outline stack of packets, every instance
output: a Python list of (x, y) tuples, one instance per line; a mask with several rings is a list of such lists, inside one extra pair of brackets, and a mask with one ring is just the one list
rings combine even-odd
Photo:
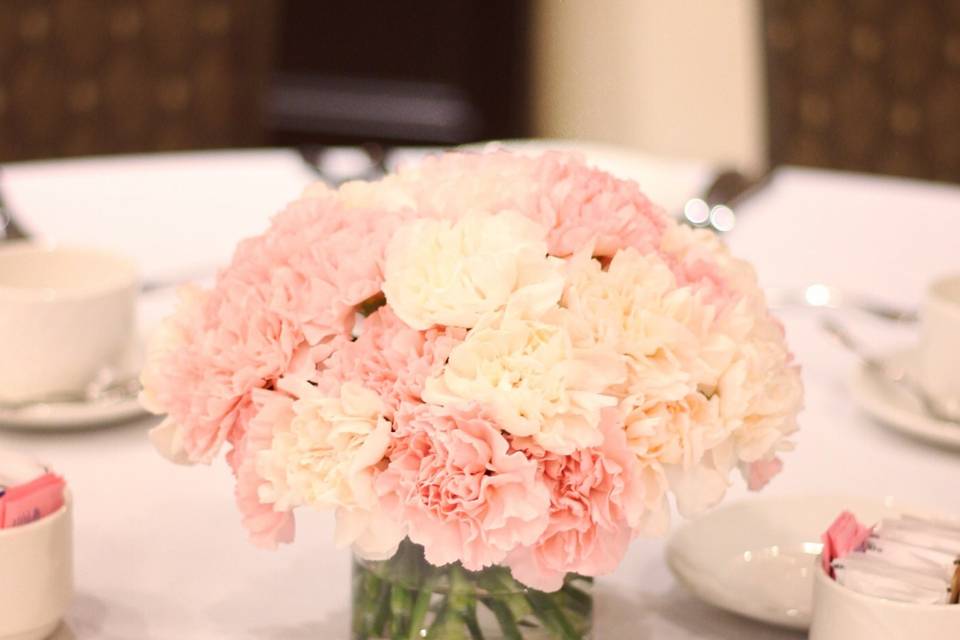
[(884, 519), (872, 527), (863, 526), (850, 512), (843, 512), (822, 536), (824, 545), (822, 555), (824, 570), (840, 584), (863, 594), (904, 602), (922, 604), (957, 604), (960, 599), (960, 523), (908, 515)]
[(11, 452), (0, 451), (0, 530), (25, 525), (40, 519), (58, 511), (64, 503), (65, 482), (61, 477), (53, 473), (45, 466), (24, 455)]

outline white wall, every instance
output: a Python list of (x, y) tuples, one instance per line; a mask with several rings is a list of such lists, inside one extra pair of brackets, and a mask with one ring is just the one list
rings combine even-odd
[(766, 155), (759, 0), (536, 0), (534, 24), (534, 120), (539, 136), (595, 140), (620, 144), (668, 156), (700, 158), (752, 169), (762, 166)]

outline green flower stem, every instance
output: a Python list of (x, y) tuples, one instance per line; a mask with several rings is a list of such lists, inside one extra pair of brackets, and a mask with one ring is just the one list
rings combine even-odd
[(390, 611), (391, 617), (390, 621), (391, 637), (394, 640), (404, 640), (405, 631), (407, 630), (407, 619), (412, 609), (413, 599), (412, 593), (407, 589), (399, 585), (393, 585), (390, 592)]
[(363, 600), (365, 604), (376, 603), (381, 590), (381, 580), (373, 573), (363, 569), (364, 580), (363, 587)]
[(506, 640), (524, 640), (518, 627), (515, 619), (509, 607), (501, 600), (493, 596), (480, 599), (493, 613), (497, 619)]
[(487, 569), (479, 580), (479, 584), (485, 588), (493, 597), (502, 602), (508, 607), (513, 618), (521, 625), (524, 618), (532, 613), (532, 609), (523, 594), (527, 589), (515, 581), (507, 569), (499, 568)]
[(432, 598), (434, 586), (436, 582), (434, 578), (427, 578), (420, 586), (420, 590), (418, 591), (410, 613), (410, 620), (407, 637), (407, 640), (421, 640), (422, 636), (420, 634)]
[(375, 311), (386, 303), (385, 297), (383, 293), (378, 293), (373, 296), (363, 301), (358, 305), (357, 310), (362, 316), (367, 317), (371, 315)]
[(566, 594), (576, 601), (583, 605), (588, 607), (592, 606), (592, 597), (584, 591), (570, 583), (568, 583), (562, 587), (562, 592)]
[(466, 608), (462, 613), (463, 618), (472, 640), (484, 640), (483, 634), (478, 622), (476, 608), (476, 599), (471, 597)]
[(458, 613), (459, 604), (455, 596), (452, 592), (446, 598), (435, 620), (429, 629), (427, 637), (431, 639), (441, 640), (467, 640), (466, 631), (461, 618)]
[(378, 599), (382, 591), (384, 585), (380, 579), (374, 574), (364, 569), (359, 569), (363, 578), (363, 582), (360, 601), (363, 605), (359, 608), (362, 614), (362, 625), (359, 635), (362, 638), (368, 638), (373, 632), (373, 618), (377, 611)]
[(379, 638), (383, 636), (386, 624), (390, 611), (390, 600), (389, 596), (390, 588), (389, 583), (383, 582), (378, 596), (378, 600), (371, 606), (371, 610), (377, 610), (371, 626), (372, 633)]
[(569, 583), (564, 585), (559, 594), (568, 605), (573, 610), (585, 617), (592, 611), (592, 599), (590, 595), (573, 585)]
[(364, 598), (364, 589), (368, 581), (368, 573), (365, 571), (355, 566), (353, 573), (354, 590), (353, 588), (354, 605), (352, 609), (352, 627), (354, 640), (367, 640), (369, 634), (366, 623), (366, 614), (368, 610), (366, 606), (366, 601)]
[(475, 587), (466, 574), (463, 568), (459, 564), (454, 564), (449, 568), (450, 590), (450, 599), (448, 603), (469, 632), (472, 640), (483, 640), (483, 635), (478, 624), (476, 614), (476, 606)]
[(559, 635), (564, 640), (581, 640), (579, 635), (561, 611), (556, 606), (552, 598), (541, 593), (529, 591), (526, 596), (532, 607), (534, 614), (550, 629)]
[[(357, 560), (354, 566), (352, 638), (358, 640), (482, 640), (490, 634), (509, 640), (522, 640), (530, 634), (555, 640), (580, 640), (581, 634), (589, 630), (592, 611), (591, 578), (569, 574), (558, 592), (544, 593), (530, 589), (516, 581), (505, 567), (491, 567), (479, 572), (467, 572), (459, 563), (435, 568), (425, 561), (422, 548), (405, 540), (392, 559), (377, 562)], [(482, 619), (499, 626), (497, 631), (487, 630), (479, 624)], [(480, 609), (481, 603), (492, 615)]]
[[(475, 607), (475, 599), (473, 595), (473, 587), (460, 564), (455, 563), (450, 566), (448, 574), (450, 582), (450, 593), (448, 597), (448, 605), (447, 618), (456, 627), (457, 639), (461, 636), (465, 637), (463, 633), (466, 627), (464, 613), (468, 611), (471, 607)], [(437, 636), (445, 638), (448, 636)]]

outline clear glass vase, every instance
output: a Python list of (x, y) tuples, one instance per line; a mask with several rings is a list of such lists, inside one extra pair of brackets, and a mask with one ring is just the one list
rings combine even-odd
[(496, 566), (477, 572), (466, 571), (458, 562), (437, 568), (425, 561), (422, 547), (405, 540), (392, 558), (384, 561), (371, 561), (355, 558), (353, 568), (352, 640), (582, 640), (591, 638), (593, 579), (570, 573), (559, 591), (547, 593), (528, 588), (513, 579), (507, 568)]

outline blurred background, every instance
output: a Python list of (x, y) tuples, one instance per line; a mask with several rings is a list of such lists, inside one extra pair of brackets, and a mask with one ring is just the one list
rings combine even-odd
[(3, 0), (0, 4), (0, 162), (86, 155), (214, 148), (366, 144), (375, 151), (397, 145), (449, 145), (481, 140), (535, 136), (608, 142), (668, 157), (701, 159), (753, 171), (780, 164), (797, 164), (960, 182), (960, 3), (955, 0), (684, 0), (673, 2), (650, 0), (461, 0), (319, 2), (312, 0)]

